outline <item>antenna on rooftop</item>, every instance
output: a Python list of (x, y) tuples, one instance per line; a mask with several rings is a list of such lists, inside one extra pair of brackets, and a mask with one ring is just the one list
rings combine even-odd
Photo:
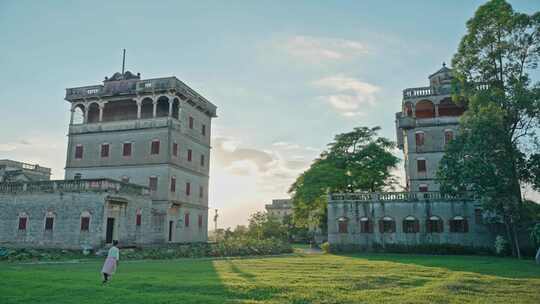
[(123, 49), (123, 55), (122, 70), (122, 75), (124, 74), (125, 66), (125, 61), (126, 49)]

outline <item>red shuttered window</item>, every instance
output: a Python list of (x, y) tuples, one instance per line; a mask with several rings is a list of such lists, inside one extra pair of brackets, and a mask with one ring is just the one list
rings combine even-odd
[(122, 155), (125, 157), (131, 156), (132, 154), (132, 143), (124, 143), (123, 146), (123, 150)]
[(83, 157), (83, 152), (84, 150), (82, 145), (77, 145), (75, 148), (75, 159), (82, 159)]
[(101, 147), (101, 156), (102, 158), (106, 158), (109, 157), (110, 148), (109, 144), (102, 144)]

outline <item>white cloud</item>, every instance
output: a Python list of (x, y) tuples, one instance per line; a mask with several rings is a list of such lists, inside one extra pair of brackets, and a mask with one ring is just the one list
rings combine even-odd
[(304, 36), (299, 35), (287, 39), (282, 45), (288, 53), (300, 59), (312, 62), (329, 61), (327, 60), (333, 61), (347, 59), (366, 54), (368, 51), (367, 47), (362, 43), (357, 41), (344, 39), (323, 37)]
[(17, 149), (17, 146), (13, 144), (9, 143), (5, 144), (0, 144), (0, 152), (9, 152), (13, 151)]
[(333, 107), (338, 112), (344, 116), (349, 117), (363, 115), (365, 108), (374, 105), (376, 99), (375, 95), (380, 89), (379, 87), (369, 83), (363, 82), (355, 78), (339, 75), (324, 78), (314, 82), (313, 84), (317, 87), (332, 90), (329, 94), (321, 96), (320, 97)]

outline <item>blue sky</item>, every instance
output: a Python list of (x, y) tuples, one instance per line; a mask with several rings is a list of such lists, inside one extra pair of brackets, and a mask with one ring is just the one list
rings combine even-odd
[[(9, 158), (52, 166), (55, 178), (63, 178), (69, 108), (63, 97), (67, 87), (96, 84), (121, 69), (121, 49), (127, 48), (127, 69), (148, 78), (175, 75), (217, 105), (219, 118), (214, 120), (210, 207), (219, 208), (222, 215), (220, 225), (228, 226), (244, 223), (250, 213), (260, 209), (273, 198), (285, 197), (288, 186), (337, 133), (347, 131), (356, 126), (382, 126), (382, 135), (395, 139), (394, 114), (400, 109), (402, 88), (427, 85), (427, 76), (438, 69), (443, 61), (449, 62), (465, 29), (465, 23), (483, 1), (188, 1), (48, 1), (0, 1), (0, 104), (0, 158)], [(540, 1), (510, 1), (516, 10), (530, 12), (540, 10)]]

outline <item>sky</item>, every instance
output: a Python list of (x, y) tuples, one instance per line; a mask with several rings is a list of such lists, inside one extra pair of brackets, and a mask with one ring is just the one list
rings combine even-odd
[[(394, 114), (400, 110), (402, 89), (428, 85), (427, 76), (441, 67), (442, 62), (449, 62), (465, 32), (465, 23), (483, 1), (460, 0), (448, 1), (201, 1), (0, 1), (0, 157), (44, 165), (53, 168), (53, 179), (63, 179), (69, 119), (69, 104), (64, 100), (65, 88), (96, 84), (121, 69), (123, 47), (127, 49), (126, 69), (148, 78), (176, 76), (218, 106), (218, 118), (213, 119), (209, 207), (219, 209), (219, 227), (228, 227), (246, 223), (250, 213), (262, 210), (272, 199), (288, 197), (287, 190), (296, 177), (324, 150), (335, 134), (349, 131), (358, 126), (382, 126), (381, 135), (395, 140)], [(516, 10), (529, 13), (540, 10), (539, 1), (514, 0), (510, 2)]]

